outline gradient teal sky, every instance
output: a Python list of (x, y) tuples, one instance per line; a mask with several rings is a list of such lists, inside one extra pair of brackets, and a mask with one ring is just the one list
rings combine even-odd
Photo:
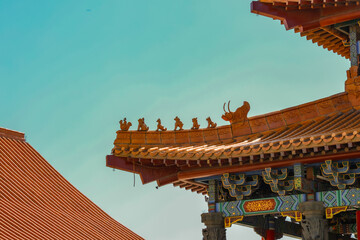
[[(187, 129), (191, 127), (191, 118), (198, 117), (200, 124), (205, 126), (205, 118), (209, 116), (220, 125), (226, 124), (221, 118), (223, 102), (232, 100), (233, 108), (240, 106), (245, 99), (251, 104), (250, 116), (258, 115), (303, 103), (343, 91), (348, 61), (308, 41), (292, 31), (288, 31), (277, 21), (250, 13), (250, 1), (240, 0), (217, 1), (213, 0), (126, 0), (50, 1), (0, 0), (0, 126), (26, 133), (27, 139), (51, 164), (77, 188), (117, 220), (147, 239), (200, 239), (202, 226), (199, 215), (207, 209), (203, 196), (170, 186), (155, 189), (155, 184), (142, 185), (138, 177), (134, 188), (132, 174), (105, 168), (105, 156), (110, 153), (115, 134), (119, 128), (118, 121), (124, 117), (136, 124), (138, 118), (143, 117), (152, 130), (156, 128), (155, 120), (160, 117), (165, 126), (172, 129), (174, 116), (180, 116)], [(251, 229), (235, 226), (228, 230), (228, 239), (261, 239)]]

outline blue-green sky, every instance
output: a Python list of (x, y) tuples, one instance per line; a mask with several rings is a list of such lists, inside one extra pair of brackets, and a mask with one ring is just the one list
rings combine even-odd
[[(155, 184), (141, 185), (139, 177), (134, 188), (132, 174), (105, 168), (105, 156), (110, 153), (116, 132), (119, 128), (118, 121), (124, 117), (136, 124), (138, 118), (143, 117), (152, 130), (156, 127), (156, 118), (161, 118), (164, 125), (173, 128), (173, 117), (180, 116), (187, 129), (191, 127), (191, 118), (198, 117), (200, 124), (205, 126), (205, 118), (209, 116), (220, 125), (226, 124), (221, 118), (223, 102), (232, 100), (233, 109), (240, 106), (245, 99), (251, 104), (251, 116), (278, 110), (334, 94), (343, 91), (348, 61), (308, 41), (292, 31), (288, 31), (277, 21), (250, 13), (250, 1), (240, 0), (217, 1), (213, 0), (75, 0), (50, 1), (46, 0), (0, 0), (0, 126), (26, 133), (27, 139), (51, 164), (77, 188), (117, 220), (147, 239), (200, 239), (202, 226), (199, 215), (207, 209), (203, 196), (170, 186), (155, 189)], [(252, 230), (236, 226), (228, 230), (228, 239), (260, 239)]]

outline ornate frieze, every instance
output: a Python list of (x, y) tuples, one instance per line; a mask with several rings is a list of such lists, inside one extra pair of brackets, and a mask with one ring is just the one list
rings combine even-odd
[(327, 207), (349, 206), (355, 206), (360, 205), (360, 189), (358, 188), (354, 188), (352, 189), (339, 190), (331, 191), (327, 191), (319, 192), (315, 193), (315, 197), (316, 201), (320, 201), (324, 202), (324, 206)]
[(350, 169), (350, 165), (349, 161), (345, 161), (340, 164), (336, 162), (335, 163), (330, 160), (326, 160), (324, 164), (321, 164), (321, 168), (323, 176), (329, 181), (332, 186), (335, 186), (339, 188), (337, 189), (345, 189), (347, 185), (351, 185), (355, 183), (355, 180), (356, 174), (360, 174), (360, 163), (356, 163), (356, 169)]
[(262, 173), (263, 178), (264, 182), (270, 185), (272, 191), (277, 193), (281, 196), (284, 196), (286, 192), (291, 191), (294, 189), (294, 180), (289, 180), (288, 177), (288, 172), (286, 168), (278, 170), (273, 170), (270, 168), (266, 168)]
[[(308, 201), (307, 194), (297, 194), (293, 195), (280, 196), (269, 198), (263, 198), (251, 200), (243, 200), (222, 202), (216, 203), (216, 211), (223, 213), (225, 217), (245, 216), (254, 215), (272, 214), (279, 213), (293, 218), (298, 221), (302, 218), (297, 212), (299, 209), (299, 204)], [(324, 213), (328, 218), (332, 218), (336, 214), (342, 211), (346, 211), (351, 207), (360, 205), (360, 189), (354, 188), (355, 189), (350, 189), (331, 191), (318, 192), (314, 194), (314, 201), (321, 201), (326, 209)]]
[(244, 210), (244, 212), (248, 213), (259, 212), (265, 212), (272, 211), (274, 210), (276, 206), (276, 202), (275, 199), (263, 199), (265, 200), (261, 200), (249, 201), (245, 202), (243, 206)]
[(216, 210), (219, 212), (223, 212), (224, 216), (228, 217), (229, 216), (237, 216), (258, 215), (268, 213), (267, 214), (293, 211), (297, 211), (298, 204), (306, 200), (306, 194), (299, 194), (301, 195), (278, 196), (278, 197), (258, 199), (252, 200), (243, 200), (227, 202), (221, 202), (216, 204)]
[(259, 182), (258, 175), (254, 175), (251, 177), (253, 181), (246, 181), (246, 178), (244, 174), (234, 174), (224, 173), (221, 178), (223, 186), (223, 187), (229, 191), (230, 196), (234, 197), (238, 200), (240, 200), (244, 198), (244, 196), (250, 196), (254, 190), (258, 185)]

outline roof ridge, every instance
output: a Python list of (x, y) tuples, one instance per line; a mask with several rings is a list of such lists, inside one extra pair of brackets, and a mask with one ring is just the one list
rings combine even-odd
[(25, 133), (20, 132), (4, 128), (0, 127), (0, 137), (3, 137), (17, 140), (24, 141), (25, 141)]
[[(185, 129), (181, 131), (172, 130), (168, 131), (152, 131), (120, 130), (116, 132), (117, 136), (114, 142), (115, 147), (127, 145), (136, 146), (166, 146), (172, 144), (183, 146), (189, 144), (210, 143), (232, 141), (239, 137), (257, 134), (261, 134), (268, 131), (288, 127), (293, 127), (311, 121), (327, 120), (321, 125), (316, 126), (319, 128), (328, 127), (325, 123), (331, 120), (334, 116), (343, 115), (344, 112), (355, 112), (354, 107), (349, 100), (347, 92), (342, 92), (330, 96), (281, 110), (268, 113), (247, 118), (240, 122), (233, 122), (228, 125), (218, 126), (212, 128), (190, 129)], [(293, 133), (291, 129), (288, 133), (284, 132), (284, 134)]]

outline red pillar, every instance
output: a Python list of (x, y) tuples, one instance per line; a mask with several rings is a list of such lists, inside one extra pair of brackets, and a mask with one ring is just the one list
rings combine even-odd
[(268, 230), (266, 232), (266, 239), (264, 240), (275, 240), (275, 222), (273, 217), (269, 217), (268, 224), (269, 224), (268, 226)]
[(269, 230), (271, 229), (267, 230), (266, 235), (266, 240), (275, 240), (275, 230)]
[(360, 211), (356, 211), (356, 216), (357, 230), (357, 236), (358, 240), (360, 239)]

